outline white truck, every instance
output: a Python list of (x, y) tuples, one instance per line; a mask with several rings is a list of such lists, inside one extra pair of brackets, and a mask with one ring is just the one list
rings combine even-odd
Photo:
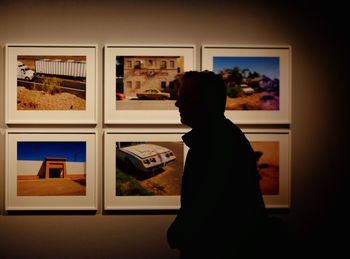
[(32, 81), (35, 76), (35, 72), (33, 70), (29, 69), (26, 65), (19, 61), (17, 61), (17, 79), (23, 79), (27, 81)]
[(84, 61), (69, 60), (53, 59), (41, 59), (35, 61), (35, 67), (36, 71), (35, 71), (38, 76), (52, 76), (72, 78), (79, 79), (86, 79), (86, 62)]

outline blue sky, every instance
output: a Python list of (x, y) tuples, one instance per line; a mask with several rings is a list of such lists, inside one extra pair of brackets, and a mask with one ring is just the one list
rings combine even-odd
[(275, 78), (279, 79), (279, 57), (218, 57), (213, 57), (213, 72), (218, 73), (224, 69), (233, 69), (234, 67), (238, 67), (241, 69), (250, 69), (252, 73), (255, 71), (261, 75), (265, 75), (271, 79), (275, 79)]
[(25, 160), (44, 161), (45, 157), (66, 158), (68, 162), (86, 162), (86, 142), (17, 142), (17, 160)]

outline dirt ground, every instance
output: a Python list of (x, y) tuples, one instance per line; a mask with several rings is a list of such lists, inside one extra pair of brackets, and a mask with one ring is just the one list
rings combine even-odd
[(80, 179), (72, 180), (68, 178), (54, 178), (50, 179), (28, 180), (17, 180), (17, 195), (20, 196), (82, 196), (86, 195), (86, 186), (85, 179)]
[(279, 146), (277, 142), (259, 141), (251, 141), (251, 144), (254, 150), (254, 151), (258, 151), (262, 152), (262, 156), (260, 158), (258, 162), (259, 165), (265, 165), (265, 168), (259, 168), (260, 176), (260, 185), (263, 195), (279, 195), (279, 179), (280, 175), (279, 168)]
[[(279, 108), (279, 97), (274, 95), (271, 93), (261, 92), (263, 93), (253, 93), (255, 94), (239, 97), (233, 98), (227, 97), (226, 110), (278, 110)], [(269, 100), (260, 100), (263, 96), (268, 99)]]
[(17, 87), (17, 109), (20, 110), (85, 110), (86, 102), (85, 100), (72, 94), (68, 93), (58, 93), (53, 95), (46, 93), (43, 91), (29, 90), (24, 87)]
[(173, 167), (168, 166), (163, 172), (153, 177), (143, 181), (141, 183), (144, 187), (150, 191), (151, 191), (157, 195), (180, 195), (182, 171), (177, 170)]
[(279, 193), (279, 168), (275, 166), (270, 166), (269, 168), (263, 169), (260, 170), (260, 177), (261, 175), (260, 182), (260, 187), (263, 194), (264, 195), (278, 195)]

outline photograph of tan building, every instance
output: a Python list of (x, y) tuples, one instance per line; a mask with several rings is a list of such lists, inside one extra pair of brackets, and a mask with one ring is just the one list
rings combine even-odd
[(86, 142), (17, 142), (17, 196), (65, 196), (86, 195)]
[(184, 57), (180, 56), (116, 56), (116, 105), (117, 109), (175, 109), (174, 104), (176, 97), (173, 82), (177, 75), (184, 72)]

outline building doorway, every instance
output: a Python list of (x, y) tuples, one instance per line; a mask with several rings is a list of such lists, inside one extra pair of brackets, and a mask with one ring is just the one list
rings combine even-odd
[(45, 179), (54, 178), (66, 178), (67, 174), (66, 165), (66, 158), (51, 158), (47, 157), (46, 159), (45, 157)]

